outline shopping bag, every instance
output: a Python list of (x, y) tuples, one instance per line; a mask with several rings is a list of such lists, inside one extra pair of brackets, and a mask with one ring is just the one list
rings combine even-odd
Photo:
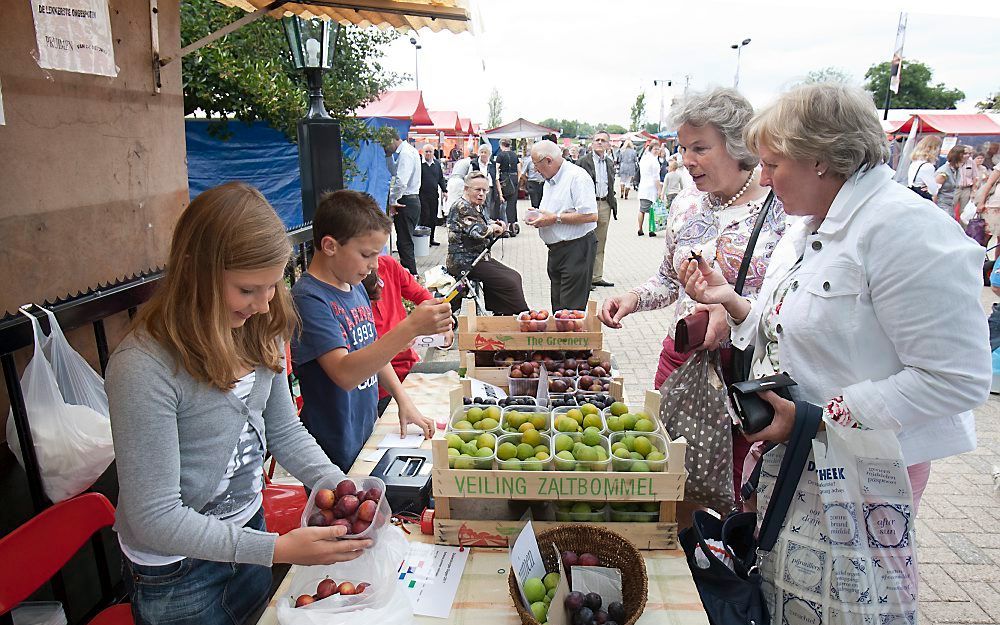
[(688, 476), (685, 486), (685, 501), (701, 504), (724, 514), (734, 509), (732, 424), (725, 389), (718, 367), (717, 352), (696, 351), (691, 357), (668, 377), (660, 389), (661, 397), (659, 416), (671, 440), (682, 436), (686, 438), (688, 447), (685, 460)]
[(975, 215), (968, 223), (965, 227), (966, 234), (982, 246), (986, 247), (990, 238), (990, 234), (987, 229), (985, 220), (979, 215)]
[(666, 226), (668, 211), (668, 205), (662, 200), (657, 199), (650, 208), (650, 212), (654, 219), (658, 231), (664, 229)]
[(647, 215), (648, 227), (648, 231), (651, 233), (655, 233), (657, 229), (656, 221), (654, 213), (651, 206), (649, 211)]
[[(771, 620), (762, 588), (763, 578), (757, 563), (757, 553), (771, 551), (777, 542), (781, 528), (794, 500), (798, 481), (812, 453), (812, 443), (820, 423), (821, 409), (802, 402), (797, 402), (795, 422), (777, 471), (779, 479), (771, 483), (773, 493), (759, 523), (755, 512), (737, 512), (722, 520), (702, 509), (694, 513), (691, 525), (680, 532), (679, 541), (685, 552), (688, 565), (710, 624), (715, 625), (765, 625), (778, 622)], [(756, 489), (760, 474), (758, 464), (747, 483)]]
[[(383, 625), (410, 625), (414, 620), (411, 604), (398, 582), (397, 569), (406, 556), (408, 544), (401, 530), (392, 524), (387, 524), (380, 529), (374, 545), (355, 560), (322, 566), (295, 566), (292, 571), (292, 580), (287, 594), (277, 598), (277, 620), (282, 625), (355, 625), (359, 623)], [(299, 608), (294, 607), (296, 598), (304, 594), (315, 594), (319, 582), (328, 577), (338, 582), (349, 581), (353, 583), (367, 582), (371, 585), (361, 594), (350, 596), (334, 595)]]
[(975, 216), (977, 215), (978, 211), (977, 207), (974, 201), (970, 200), (961, 211), (959, 220), (962, 226), (966, 227)]
[[(811, 462), (803, 472), (774, 549), (762, 555), (762, 586), (773, 623), (822, 623), (826, 625), (845, 625), (859, 623), (916, 623), (917, 578), (912, 496), (905, 462), (894, 432), (845, 428), (825, 418), (826, 432), (818, 434), (813, 444)], [(767, 505), (770, 485), (774, 485), (774, 470), (786, 448), (779, 446), (763, 455), (757, 505)]]
[[(51, 329), (48, 338), (43, 334), (37, 319), (22, 307), (21, 312), (31, 319), (34, 338), (34, 352), (21, 379), (21, 386), (45, 494), (54, 503), (77, 495), (89, 488), (110, 464), (114, 456), (107, 400), (102, 379), (68, 343), (52, 313), (47, 310)], [(23, 468), (24, 463), (12, 414), (7, 419), (6, 432), (8, 445)]]

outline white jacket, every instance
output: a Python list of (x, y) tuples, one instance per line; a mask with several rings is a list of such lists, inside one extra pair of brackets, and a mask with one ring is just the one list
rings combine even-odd
[(986, 318), (980, 304), (984, 250), (963, 233), (959, 225), (928, 201), (892, 181), (892, 170), (883, 165), (847, 180), (815, 234), (808, 218), (790, 225), (774, 252), (758, 298), (747, 319), (738, 326), (731, 321), (733, 345), (740, 348), (755, 344), (755, 359), (760, 357), (765, 341), (760, 334), (761, 315), (770, 305), (773, 292), (801, 255), (803, 259), (779, 314), (778, 351), (781, 368), (799, 384), (791, 389), (793, 397), (821, 406), (840, 394), (856, 419), (870, 427), (896, 429), (906, 462), (910, 465), (969, 451), (976, 447), (975, 424), (971, 410), (987, 399), (992, 373)]

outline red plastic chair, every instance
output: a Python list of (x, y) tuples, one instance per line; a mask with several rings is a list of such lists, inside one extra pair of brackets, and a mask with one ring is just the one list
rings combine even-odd
[[(6, 614), (32, 594), (62, 568), (73, 555), (100, 529), (114, 525), (115, 509), (105, 496), (99, 493), (87, 493), (56, 504), (37, 515), (0, 540), (0, 582), (0, 615)], [(132, 625), (130, 604), (118, 604), (106, 608), (90, 621), (90, 625)]]

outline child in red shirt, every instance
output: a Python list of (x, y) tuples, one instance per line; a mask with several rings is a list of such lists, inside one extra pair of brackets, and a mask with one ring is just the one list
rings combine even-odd
[[(425, 288), (393, 257), (383, 255), (378, 258), (377, 276), (374, 272), (364, 279), (362, 283), (368, 293), (378, 336), (382, 336), (408, 316), (402, 302), (404, 298), (416, 305), (433, 298), (432, 294)], [(419, 358), (415, 350), (410, 347), (399, 353), (391, 360), (391, 364), (400, 381), (403, 381)], [(392, 397), (383, 387), (379, 385), (378, 416), (382, 416)], [(454, 336), (453, 331), (449, 331), (446, 336), (446, 348), (452, 344)]]

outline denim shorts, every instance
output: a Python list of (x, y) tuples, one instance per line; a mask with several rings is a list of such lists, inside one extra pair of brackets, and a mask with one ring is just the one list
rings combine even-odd
[[(257, 614), (268, 600), (272, 579), (270, 567), (260, 565), (210, 561), (188, 558), (163, 566), (149, 566), (136, 564), (123, 557), (123, 579), (130, 596), (133, 620), (136, 625), (242, 625)], [(266, 531), (262, 508), (245, 526)]]

